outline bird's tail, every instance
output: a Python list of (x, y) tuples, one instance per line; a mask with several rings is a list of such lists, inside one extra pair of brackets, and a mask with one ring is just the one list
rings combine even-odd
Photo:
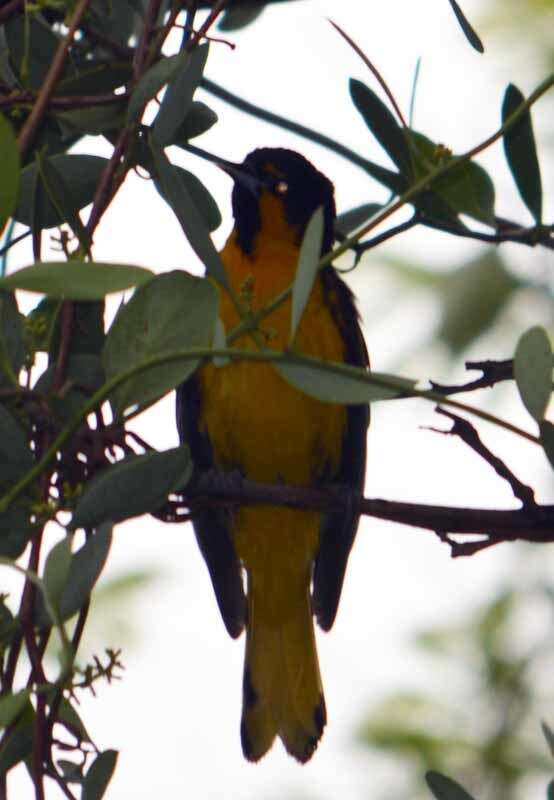
[(288, 752), (302, 763), (308, 761), (317, 746), (326, 723), (326, 712), (317, 654), (309, 593), (309, 574), (286, 580), (286, 598), (280, 597), (284, 602), (276, 602), (277, 587), (268, 586), (266, 580), (260, 580), (258, 585), (249, 578), (248, 595), (249, 606), (243, 688), (243, 709), (241, 725), (241, 736), (243, 751), (247, 759), (257, 762), (268, 750), (278, 735)]

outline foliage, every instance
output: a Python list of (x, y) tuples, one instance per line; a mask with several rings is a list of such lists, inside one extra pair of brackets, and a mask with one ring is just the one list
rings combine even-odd
[[(314, 132), (292, 125), (297, 131), (349, 157), (368, 174), (368, 203), (342, 215), (337, 224), (338, 247), (320, 260), (322, 227), (316, 212), (305, 233), (295, 284), (255, 315), (233, 296), (242, 321), (234, 331), (223, 331), (218, 319), (218, 292), (229, 292), (224, 267), (209, 235), (221, 221), (215, 201), (195, 175), (170, 162), (166, 150), (171, 146), (209, 158), (190, 142), (218, 122), (215, 112), (193, 98), (207, 67), (210, 28), (218, 21), (226, 32), (251, 24), (268, 3), (247, 1), (205, 3), (160, 0), (75, 0), (42, 0), (36, 3), (4, 3), (0, 9), (3, 54), (0, 67), (0, 146), (3, 156), (0, 196), (0, 230), (6, 230), (2, 256), (30, 235), (35, 262), (0, 279), (0, 563), (24, 576), (18, 609), (0, 596), (0, 726), (0, 797), (6, 797), (7, 772), (25, 761), (38, 799), (43, 797), (46, 778), (56, 783), (67, 797), (102, 798), (116, 765), (117, 753), (95, 745), (76, 709), (78, 694), (121, 670), (120, 653), (111, 649), (82, 668), (76, 661), (92, 594), (109, 554), (114, 523), (146, 513), (174, 522), (207, 498), (186, 494), (193, 468), (187, 444), (160, 453), (127, 428), (129, 421), (187, 378), (203, 360), (249, 359), (272, 362), (287, 381), (324, 401), (356, 403), (415, 396), (485, 418), (543, 446), (554, 463), (554, 428), (545, 415), (551, 389), (552, 353), (547, 334), (537, 325), (521, 337), (510, 373), (537, 428), (536, 437), (450, 396), (468, 388), (423, 389), (404, 378), (313, 360), (291, 349), (281, 354), (264, 348), (243, 351), (231, 346), (244, 332), (255, 334), (272, 309), (292, 297), (291, 343), (318, 269), (347, 251), (358, 261), (363, 253), (417, 225), (480, 241), (553, 248), (552, 227), (542, 219), (542, 183), (530, 108), (554, 83), (550, 76), (527, 99), (511, 84), (502, 101), (502, 126), (488, 140), (457, 156), (422, 132), (410, 129), (381, 76), (342, 30), (338, 29), (376, 75), (387, 103), (365, 82), (349, 82), (354, 109), (382, 149), (389, 166), (375, 163)], [(134, 265), (95, 262), (93, 255), (94, 233), (130, 170), (144, 170), (169, 207), (208, 273), (204, 279), (176, 271), (158, 275)], [(470, 552), (517, 535), (552, 540), (550, 516), (530, 499), (507, 468), (501, 473), (523, 502), (517, 526), (495, 529), (470, 527), (466, 508), (452, 514), (456, 531), (482, 533), (482, 540)], [(495, 183), (476, 159), (485, 148), (502, 139), (515, 185), (534, 220), (531, 228), (495, 216)], [(105, 332), (103, 312), (106, 295), (133, 287), (134, 293)], [(110, 158), (71, 151), (88, 136), (102, 136), (112, 147)], [(42, 259), (44, 231), (57, 228), (62, 261)], [(27, 317), (19, 312), (16, 292), (22, 288), (45, 296)], [(57, 635), (61, 656), (57, 675), (48, 676), (44, 660), (46, 646)], [(374, 236), (372, 231), (403, 206), (412, 206), (410, 220)], [(467, 38), (475, 48), (480, 42), (457, 3), (450, 1)], [(373, 180), (392, 194), (386, 206), (372, 201)], [(166, 39), (175, 30), (182, 31), (178, 53), (165, 54)], [(44, 528), (55, 521), (58, 542), (46, 553)], [(430, 777), (430, 786), (446, 798), (448, 780)], [(161, 96), (153, 121), (147, 125), (143, 112)], [(273, 487), (281, 497), (274, 502), (292, 503), (285, 487)], [(429, 528), (448, 535), (428, 510)], [(493, 385), (497, 379), (485, 370), (482, 378)], [(413, 508), (407, 524), (420, 524)], [(198, 7), (210, 7), (200, 23)], [(24, 231), (14, 239), (14, 220)], [(64, 731), (75, 743), (63, 743)], [(493, 457), (477, 450), (492, 465)]]

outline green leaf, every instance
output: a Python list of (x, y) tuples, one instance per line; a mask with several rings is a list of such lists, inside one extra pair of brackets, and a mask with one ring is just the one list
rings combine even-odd
[(294, 341), (302, 315), (309, 298), (318, 270), (319, 260), (321, 256), (324, 227), (324, 219), (323, 208), (319, 207), (313, 214), (307, 225), (301, 244), (292, 292), (290, 344)]
[(178, 171), (169, 161), (161, 148), (151, 141), (150, 145), (155, 167), (156, 175), (161, 194), (173, 210), (190, 245), (209, 273), (221, 286), (228, 287), (228, 282), (223, 263), (211, 239), (201, 216)]
[[(108, 380), (146, 362), (150, 359), (189, 349), (210, 346), (218, 310), (218, 293), (208, 279), (194, 277), (182, 271), (174, 271), (159, 275), (137, 291), (126, 305), (121, 307), (106, 338), (103, 359), (106, 375)], [(186, 379), (197, 368), (198, 360), (185, 359), (146, 369), (127, 381), (112, 393), (110, 400), (116, 416), (120, 417), (129, 406), (147, 404), (160, 397)]]
[[(343, 373), (329, 371), (326, 367), (303, 363), (283, 362), (272, 365), (283, 378), (297, 389), (321, 401), (346, 405), (353, 404), (363, 404), (381, 400), (388, 400), (408, 396), (416, 381), (384, 373), (372, 372), (365, 373), (354, 368)], [(344, 368), (345, 364), (339, 365)]]
[(179, 128), (191, 108), (193, 96), (201, 79), (209, 53), (209, 43), (198, 46), (188, 53), (186, 59), (180, 66), (177, 72), (172, 76), (153, 124), (152, 133), (152, 139), (162, 148), (172, 143)]
[[(447, 173), (433, 181), (428, 189), (442, 199), (455, 215), (464, 214), (483, 222), (493, 225), (495, 196), (494, 185), (485, 170), (473, 161), (465, 161), (453, 166)], [(417, 131), (409, 131), (412, 148), (415, 181), (422, 178), (439, 165), (456, 159), (444, 149)]]
[[(96, 392), (105, 381), (105, 377), (101, 360), (99, 356), (87, 354), (71, 355), (67, 362), (65, 372), (65, 381), (75, 384), (82, 395), (86, 392), (89, 396)], [(40, 376), (33, 388), (42, 395), (48, 396), (53, 387), (57, 364), (53, 363)], [(63, 391), (67, 393), (65, 386)]]
[(33, 466), (34, 459), (24, 430), (9, 411), (4, 406), (0, 404), (0, 481), (14, 481), (19, 478)]
[(123, 104), (112, 103), (104, 105), (93, 106), (89, 108), (81, 108), (74, 110), (56, 112), (55, 118), (64, 134), (70, 136), (77, 134), (101, 135), (107, 132), (122, 129), (125, 124), (125, 114)]
[(551, 755), (554, 756), (554, 733), (545, 721), (541, 721), (541, 727), (550, 751)]
[(411, 177), (412, 172), (411, 158), (405, 135), (403, 130), (398, 123), (394, 115), (372, 90), (360, 81), (351, 78), (350, 83), (350, 93), (355, 106), (363, 118), (367, 126), (404, 177)]
[(550, 340), (544, 328), (536, 325), (524, 333), (520, 338), (517, 345), (514, 360), (514, 377), (523, 403), (530, 414), (538, 423), (543, 419), (549, 402), (552, 391), (553, 354)]
[(429, 788), (437, 800), (474, 800), (474, 798), (459, 784), (446, 776), (434, 771), (430, 771), (425, 774), (425, 779)]
[[(98, 527), (94, 534), (90, 535), (85, 543), (72, 557), (66, 582), (59, 600), (58, 609), (61, 622), (65, 622), (77, 613), (89, 599), (92, 591), (103, 569), (107, 559), (112, 539), (112, 525), (107, 523)], [(35, 598), (35, 612), (34, 617), (39, 627), (44, 628), (50, 627), (51, 623), (49, 616), (45, 608), (42, 596), (38, 593)]]
[(480, 53), (484, 53), (484, 47), (482, 41), (465, 16), (462, 11), (456, 0), (449, 0), (451, 6), (463, 32), (466, 38), (473, 48)]
[(0, 278), (0, 289), (23, 289), (27, 291), (46, 294), (51, 297), (78, 300), (98, 300), (113, 292), (117, 292), (146, 283), (152, 278), (153, 274), (150, 270), (138, 266), (97, 262), (86, 262), (78, 260), (59, 262), (40, 262), (19, 270), (4, 278)]
[(2, 232), (8, 219), (13, 215), (17, 202), (19, 190), (20, 163), (19, 152), (15, 135), (11, 126), (4, 116), (0, 114), (0, 153), (2, 153), (2, 178), (0, 182), (0, 233)]
[(25, 689), (18, 692), (4, 696), (0, 700), (0, 728), (6, 728), (14, 721), (28, 703), (31, 693), (31, 689)]
[(81, 784), (83, 780), (82, 765), (65, 759), (60, 759), (56, 761), (56, 765), (61, 772), (66, 783), (72, 783)]
[(539, 421), (539, 427), (541, 442), (546, 456), (551, 466), (554, 468), (554, 424), (544, 419)]
[[(56, 84), (55, 95), (64, 96), (72, 95), (76, 96), (100, 94), (106, 94), (126, 85), (133, 77), (132, 63), (122, 61), (99, 61), (95, 59), (85, 63), (86, 69), (83, 64), (78, 74), (60, 81)], [(81, 113), (86, 109), (80, 108), (77, 113)]]
[(127, 109), (127, 125), (131, 126), (139, 122), (145, 105), (157, 95), (165, 85), (171, 81), (188, 62), (188, 53), (182, 52), (175, 55), (163, 58), (147, 70), (138, 82), (132, 93)]
[[(537, 224), (541, 224), (542, 216), (542, 184), (530, 109), (527, 109), (511, 127), (504, 133), (503, 142), (505, 155), (510, 169), (521, 197)], [(502, 108), (502, 124), (525, 102), (525, 97), (515, 85), (509, 84), (505, 93)]]
[(442, 308), (441, 319), (438, 330), (438, 336), (450, 349), (453, 353), (459, 353), (474, 342), (477, 338), (488, 330), (510, 301), (519, 285), (513, 275), (507, 271), (496, 250), (488, 249), (482, 255), (443, 275), (437, 286)]
[(12, 505), (4, 512), (0, 514), (0, 556), (17, 559), (23, 552), (31, 538), (35, 533), (37, 529), (32, 523), (30, 519), (30, 510), (24, 504), (20, 505)]
[(0, 385), (17, 382), (17, 377), (24, 362), (25, 352), (23, 318), (19, 312), (14, 293), (0, 290)]
[[(207, 228), (211, 232), (218, 228), (222, 220), (218, 206), (210, 193), (194, 174), (178, 166), (173, 166), (173, 170), (177, 173), (184, 186), (185, 192), (187, 192), (193, 204), (202, 218)], [(164, 194), (158, 179), (154, 179), (156, 187), (161, 195), (165, 199)]]
[(78, 205), (73, 198), (73, 188), (68, 185), (52, 161), (39, 151), (36, 155), (36, 159), (42, 184), (50, 201), (62, 219), (67, 223), (82, 246), (87, 245), (89, 237), (79, 215)]
[(335, 221), (335, 232), (343, 236), (347, 236), (366, 222), (383, 208), (383, 204), (373, 203), (369, 203), (360, 205), (338, 215)]
[(547, 800), (554, 800), (554, 780), (550, 781), (547, 787)]
[(169, 494), (186, 485), (192, 474), (192, 463), (187, 445), (185, 445), (161, 452), (149, 452), (142, 455), (128, 457), (114, 465), (103, 470), (89, 483), (76, 507), (71, 524), (73, 528), (90, 527), (106, 520), (117, 522), (157, 510), (166, 501)]
[(45, 563), (43, 579), (44, 587), (50, 602), (54, 609), (58, 610), (59, 602), (68, 579), (72, 556), (71, 547), (69, 538), (66, 537), (56, 544), (49, 553)]
[(106, 750), (98, 755), (87, 772), (83, 784), (81, 800), (100, 800), (104, 795), (112, 776), (116, 766), (118, 755), (117, 751), (113, 750)]
[(62, 697), (58, 707), (57, 722), (61, 724), (80, 742), (84, 741), (89, 742), (91, 741), (88, 733), (79, 715), (69, 701), (64, 697)]
[(185, 144), (191, 139), (195, 138), (201, 135), (211, 128), (218, 120), (217, 114), (209, 107), (204, 103), (200, 101), (194, 101), (183, 121), (180, 125), (175, 134), (173, 143), (178, 144), (182, 143)]
[(33, 739), (33, 717), (32, 708), (29, 702), (23, 713), (23, 717), (10, 732), (7, 738), (2, 738), (2, 747), (0, 751), (0, 776), (4, 776), (10, 770), (15, 766), (27, 758), (32, 753)]
[[(49, 161), (65, 185), (70, 186), (72, 190), (72, 205), (75, 210), (80, 210), (92, 202), (101, 176), (108, 162), (107, 159), (98, 156), (62, 153), (50, 157)], [(49, 198), (40, 178), (38, 166), (36, 161), (21, 170), (19, 201), (13, 215), (16, 220), (36, 230), (46, 229), (59, 226), (64, 220), (55, 206)]]
[[(61, 37), (55, 34), (52, 29), (39, 14), (28, 13), (24, 15), (13, 16), (4, 27), (11, 65), (25, 88), (40, 90), (61, 41)], [(62, 77), (68, 77), (76, 72), (70, 60), (66, 58)]]

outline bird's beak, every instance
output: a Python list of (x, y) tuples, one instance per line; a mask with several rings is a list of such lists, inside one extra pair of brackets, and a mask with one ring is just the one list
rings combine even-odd
[(186, 149), (190, 152), (214, 164), (231, 177), (234, 182), (242, 186), (252, 192), (255, 196), (259, 195), (261, 189), (265, 188), (263, 182), (245, 168), (243, 164), (232, 162), (215, 155), (188, 143)]

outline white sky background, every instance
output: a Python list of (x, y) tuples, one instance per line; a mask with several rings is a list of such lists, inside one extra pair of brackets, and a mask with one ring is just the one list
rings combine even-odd
[[(97, 699), (83, 698), (82, 716), (99, 747), (121, 749), (117, 772), (108, 793), (110, 800), (192, 797), (203, 798), (312, 798), (316, 800), (376, 797), (386, 775), (383, 759), (351, 744), (353, 733), (368, 709), (385, 691), (399, 687), (458, 691), (458, 676), (439, 671), (433, 662), (415, 658), (408, 645), (414, 630), (454, 619), (489, 594), (507, 572), (517, 568), (515, 548), (499, 547), (471, 559), (453, 561), (432, 534), (363, 519), (350, 563), (337, 621), (330, 634), (318, 636), (329, 723), (320, 747), (309, 764), (300, 768), (278, 745), (256, 766), (243, 761), (239, 738), (243, 643), (228, 638), (217, 610), (209, 578), (189, 526), (164, 526), (149, 517), (118, 526), (106, 575), (112, 577), (134, 568), (155, 567), (164, 577), (142, 593), (132, 610), (138, 636), (122, 655), (126, 668), (123, 682), (99, 686)], [(268, 9), (252, 27), (228, 37), (238, 46), (212, 45), (206, 75), (236, 93), (326, 133), (372, 159), (388, 164), (349, 100), (347, 82), (350, 75), (377, 86), (365, 67), (325, 20), (329, 15), (351, 34), (384, 75), (407, 115), (416, 57), (423, 56), (414, 125), (459, 153), (483, 139), (498, 127), (503, 89), (513, 79), (528, 93), (538, 80), (521, 78), (496, 40), (481, 57), (467, 45), (446, 0), (372, 2), (367, 0), (306, 0)], [(458, 441), (421, 430), (420, 425), (445, 426), (427, 403), (412, 401), (375, 407), (370, 435), (366, 494), (372, 497), (475, 506), (516, 507), (508, 489)], [(375, 301), (399, 289), (384, 286), (378, 255), (397, 253), (442, 269), (480, 251), (479, 245), (419, 230), (383, 248), (362, 263), (352, 280), (365, 318), (368, 342), (375, 369), (393, 369), (402, 352), (413, 352), (412, 376), (450, 379), (439, 353), (426, 362), (418, 353), (434, 322), (434, 307), (425, 295), (400, 295), (384, 318)], [(131, 175), (96, 234), (94, 252), (96, 259), (141, 264), (160, 272), (177, 268), (199, 270), (172, 214), (149, 183)], [(200, 146), (236, 161), (256, 146), (287, 146), (301, 151), (335, 182), (339, 210), (386, 197), (379, 187), (356, 168), (326, 150), (242, 114), (202, 93), (197, 94), (220, 114), (220, 123), (198, 141)], [(547, 467), (538, 449), (483, 426), (482, 434), (501, 456), (517, 447), (518, 476), (534, 484), (546, 484)], [(230, 180), (213, 167), (176, 151), (170, 153), (209, 186), (225, 216), (214, 238), (220, 247), (232, 225), (229, 213)], [(176, 445), (172, 396), (135, 423), (142, 436), (160, 448)], [(527, 221), (497, 149), (497, 157), (487, 154), (480, 162), (492, 169), (500, 190), (497, 212)], [(508, 390), (502, 414), (531, 430), (531, 425)], [(504, 352), (474, 351), (481, 357), (507, 358), (521, 331), (515, 328)], [(463, 0), (464, 11), (476, 22), (482, 2)], [(100, 140), (86, 142), (86, 152), (99, 152)], [(516, 259), (530, 259), (529, 251), (512, 250)], [(120, 610), (114, 605), (109, 623), (117, 623)], [(119, 645), (113, 637), (94, 647)]]

